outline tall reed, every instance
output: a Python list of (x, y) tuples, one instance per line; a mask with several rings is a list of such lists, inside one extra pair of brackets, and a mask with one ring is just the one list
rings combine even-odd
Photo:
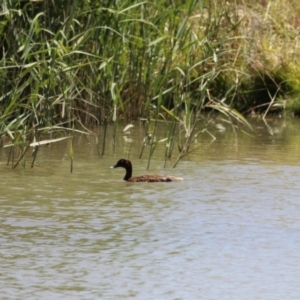
[[(130, 0), (101, 2), (93, 0), (69, 1), (41, 1), (3, 0), (0, 33), (1, 54), (0, 75), (0, 138), (8, 137), (13, 145), (18, 146), (21, 135), (28, 142), (33, 135), (42, 142), (43, 134), (51, 132), (61, 136), (77, 130), (88, 133), (87, 126), (102, 124), (106, 120), (115, 124), (114, 133), (120, 116), (130, 120), (140, 117), (150, 120), (152, 107), (157, 107), (155, 119), (162, 114), (178, 122), (186, 137), (180, 146), (183, 156), (192, 142), (196, 123), (204, 111), (218, 110), (234, 122), (246, 123), (235, 109), (253, 105), (249, 96), (258, 77), (276, 87), (275, 92), (266, 84), (268, 110), (276, 104), (275, 95), (282, 95), (282, 80), (294, 74), (289, 67), (284, 75), (278, 58), (283, 49), (278, 45), (287, 45), (288, 53), (286, 66), (297, 66), (297, 60), (294, 54), (300, 49), (297, 43), (289, 43), (288, 37), (281, 35), (271, 14), (278, 19), (281, 6), (279, 0), (267, 2), (267, 12), (263, 2), (243, 1), (222, 1), (212, 0), (162, 1), (150, 2)], [(300, 6), (283, 1), (290, 13), (300, 10)], [(299, 30), (289, 30), (293, 37), (293, 41), (299, 41)], [(277, 54), (267, 55), (275, 46)], [(273, 44), (271, 37), (279, 43)], [(104, 155), (105, 140), (102, 149)]]

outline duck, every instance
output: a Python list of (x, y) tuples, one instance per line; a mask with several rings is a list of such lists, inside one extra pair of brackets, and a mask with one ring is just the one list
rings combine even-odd
[(143, 175), (135, 177), (132, 176), (132, 165), (130, 161), (126, 159), (120, 159), (115, 165), (110, 167), (111, 168), (116, 168), (121, 167), (125, 169), (126, 171), (125, 177), (123, 178), (125, 181), (132, 182), (166, 182), (181, 181), (184, 179), (182, 178), (173, 176), (165, 175)]

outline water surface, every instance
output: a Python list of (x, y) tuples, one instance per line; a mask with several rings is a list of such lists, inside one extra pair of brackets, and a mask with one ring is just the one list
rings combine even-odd
[(231, 299), (298, 299), (300, 291), (299, 283), (300, 273), (300, 199), (299, 172), (300, 124), (295, 120), (287, 124), (283, 120), (270, 124), (275, 134), (262, 124), (255, 124), (259, 136), (254, 138), (226, 133), (216, 133), (217, 139), (211, 143), (208, 138), (199, 138), (200, 148), (180, 162), (176, 169), (163, 169), (163, 149), (157, 151), (151, 163), (149, 172), (167, 173), (184, 177), (184, 182), (168, 183), (129, 183), (122, 181), (124, 174), (122, 169), (108, 169), (117, 159), (126, 155), (130, 148), (135, 174), (147, 173), (147, 155), (138, 161), (141, 143), (140, 128), (136, 127), (132, 134), (133, 145), (129, 148), (123, 136), (118, 137), (116, 158), (110, 145), (103, 159), (99, 158), (92, 138), (88, 141), (81, 137), (76, 138), (74, 171), (71, 175), (67, 144), (63, 143), (41, 149), (37, 162), (39, 166), (13, 169), (6, 165), (7, 151), (0, 150), (1, 189), (0, 200), (0, 282), (2, 299)]

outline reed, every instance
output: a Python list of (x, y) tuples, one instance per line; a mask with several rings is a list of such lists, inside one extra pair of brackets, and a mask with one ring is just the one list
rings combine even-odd
[[(181, 157), (187, 153), (195, 135), (197, 121), (210, 111), (221, 112), (234, 126), (249, 126), (239, 112), (259, 109), (266, 113), (279, 107), (283, 109), (282, 101), (288, 93), (299, 92), (299, 60), (297, 55), (300, 45), (299, 20), (300, 4), (294, 1), (219, 1), (215, 0), (161, 1), (150, 2), (125, 0), (121, 2), (110, 1), (103, 3), (95, 0), (67, 1), (39, 1), (3, 0), (0, 28), (1, 59), (0, 70), (0, 139), (9, 138), (12, 145), (20, 147), (20, 137), (29, 142), (34, 134), (39, 141), (43, 141), (43, 136), (50, 132), (59, 136), (66, 135), (73, 129), (88, 133), (88, 126), (114, 123), (114, 154), (117, 125), (121, 117), (130, 121), (138, 118), (157, 119), (163, 116), (171, 120), (167, 143), (174, 145), (175, 121), (184, 137), (179, 143)], [(152, 143), (149, 158), (149, 162), (157, 144)], [(166, 153), (166, 157), (172, 156), (173, 146)], [(155, 117), (151, 116), (152, 107), (156, 107)], [(102, 149), (103, 156), (106, 143), (105, 134)], [(293, 107), (299, 107), (293, 99)]]

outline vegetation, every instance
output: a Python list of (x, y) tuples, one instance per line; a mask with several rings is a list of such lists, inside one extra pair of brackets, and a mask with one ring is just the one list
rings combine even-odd
[[(297, 1), (259, 1), (179, 0), (150, 2), (144, 1), (133, 1), (59, 0), (55, 1), (3, 0), (0, 18), (0, 75), (0, 140), (7, 136), (13, 145), (22, 145), (22, 154), (28, 148), (23, 145), (27, 140), (32, 147), (37, 147), (43, 133), (59, 132), (69, 139), (75, 131), (88, 132), (91, 125), (100, 124), (114, 123), (114, 129), (120, 118), (128, 119), (145, 118), (149, 127), (146, 138), (154, 134), (157, 120), (169, 120), (170, 129), (165, 140), (169, 147), (166, 151), (166, 158), (171, 156), (175, 137), (180, 132), (178, 147), (180, 151), (179, 159), (189, 151), (189, 146), (200, 131), (195, 132), (196, 122), (204, 116), (203, 112), (219, 111), (231, 125), (242, 124), (249, 126), (242, 114), (255, 110), (266, 112), (287, 106), (286, 95), (299, 93), (300, 87), (299, 41), (300, 5)], [(155, 142), (149, 138), (151, 148), (149, 162), (155, 147)], [(290, 107), (300, 107), (294, 99)], [(105, 139), (101, 148), (104, 155)], [(56, 138), (47, 142), (60, 140)]]

